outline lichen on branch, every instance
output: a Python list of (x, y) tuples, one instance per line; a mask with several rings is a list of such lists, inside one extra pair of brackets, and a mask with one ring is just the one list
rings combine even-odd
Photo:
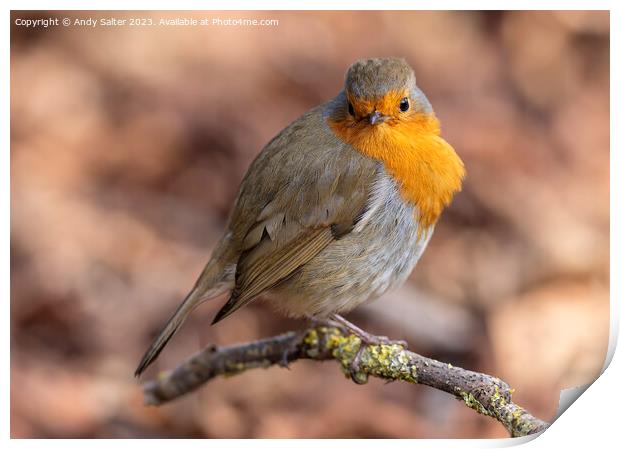
[(357, 370), (352, 370), (352, 364), (362, 344), (360, 338), (336, 326), (317, 325), (303, 331), (287, 333), (249, 343), (219, 348), (211, 346), (186, 361), (170, 372), (160, 375), (158, 379), (144, 384), (145, 403), (152, 405), (160, 405), (194, 390), (215, 377), (235, 375), (254, 368), (265, 368), (275, 365), (285, 366), (299, 359), (324, 360), (337, 360), (346, 376), (351, 377), (357, 383), (365, 383), (372, 376), (388, 380), (397, 380), (426, 385), (450, 393), (470, 408), (484, 415), (497, 419), (513, 437), (529, 435), (545, 430), (549, 424), (535, 417), (512, 401), (512, 389), (500, 379), (486, 374), (470, 371), (428, 358), (407, 350), (399, 344), (376, 344), (364, 345), (358, 358)]

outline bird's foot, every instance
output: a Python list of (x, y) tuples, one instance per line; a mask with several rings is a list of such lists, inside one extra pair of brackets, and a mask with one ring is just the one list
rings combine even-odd
[(408, 345), (406, 341), (400, 340), (394, 340), (390, 339), (386, 336), (377, 336), (369, 333), (360, 328), (336, 313), (333, 317), (333, 321), (337, 322), (340, 326), (345, 328), (351, 333), (357, 336), (360, 340), (360, 346), (355, 356), (349, 365), (349, 372), (352, 380), (357, 383), (360, 384), (366, 383), (367, 379), (366, 373), (361, 372), (360, 367), (361, 357), (366, 347), (370, 345), (398, 345), (403, 347), (403, 349), (407, 349)]
[(330, 318), (321, 318), (314, 316), (310, 315), (306, 315), (306, 319), (310, 321), (312, 327), (322, 326), (331, 327), (336, 327), (342, 329), (347, 327), (342, 324), (334, 319)]
[(393, 340), (385, 336), (379, 336), (368, 333), (354, 324), (337, 314), (333, 315), (333, 320), (346, 328), (351, 333), (359, 337), (363, 344), (368, 345), (400, 345), (405, 349), (409, 348), (407, 342), (402, 340)]

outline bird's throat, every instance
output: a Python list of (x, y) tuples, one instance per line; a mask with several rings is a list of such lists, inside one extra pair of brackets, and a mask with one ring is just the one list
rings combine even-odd
[(419, 222), (424, 228), (435, 224), (444, 208), (450, 203), (455, 192), (459, 191), (465, 174), (463, 163), (450, 144), (441, 137), (439, 123), (434, 115), (418, 114), (405, 120), (394, 120), (377, 126), (362, 124), (349, 119), (340, 120), (328, 119), (329, 126), (337, 136), (363, 154), (383, 162), (387, 171), (400, 184), (400, 193), (404, 200), (415, 205), (419, 214)]

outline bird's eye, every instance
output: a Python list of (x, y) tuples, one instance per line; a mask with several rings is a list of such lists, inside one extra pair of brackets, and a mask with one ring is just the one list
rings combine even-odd
[(402, 99), (399, 106), (401, 111), (404, 112), (408, 110), (409, 108), (409, 101), (407, 97), (406, 97)]
[(353, 106), (351, 102), (348, 102), (348, 113), (352, 116), (356, 115), (355, 114), (355, 112)]

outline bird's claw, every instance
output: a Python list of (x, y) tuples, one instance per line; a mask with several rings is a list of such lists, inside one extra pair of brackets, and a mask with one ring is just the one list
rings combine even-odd
[(402, 346), (405, 350), (408, 349), (408, 343), (403, 340), (393, 340), (385, 336), (378, 336), (366, 335), (367, 339), (364, 341), (366, 344), (383, 345), (397, 345)]
[(306, 315), (306, 317), (310, 322), (312, 327), (324, 326), (327, 327), (336, 327), (340, 329), (348, 329), (344, 325), (336, 320), (329, 318), (320, 318), (310, 315)]
[(278, 363), (280, 367), (286, 368), (290, 370), (288, 355), (289, 351), (288, 350), (284, 350), (282, 357)]
[(360, 346), (354, 358), (350, 363), (348, 368), (349, 374), (352, 380), (357, 384), (363, 384), (367, 383), (368, 378), (367, 373), (361, 370), (360, 367), (361, 356), (367, 345), (364, 341), (361, 341)]
[(408, 346), (407, 342), (400, 340), (392, 340), (385, 336), (379, 336), (373, 335), (367, 332), (345, 319), (337, 314), (333, 316), (333, 320), (340, 324), (340, 326), (344, 327), (352, 334), (357, 336), (361, 341), (367, 345), (400, 345), (406, 350)]

